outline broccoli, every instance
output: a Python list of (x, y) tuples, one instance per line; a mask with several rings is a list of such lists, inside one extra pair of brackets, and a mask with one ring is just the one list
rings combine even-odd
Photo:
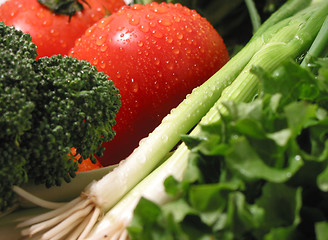
[(94, 155), (101, 156), (103, 150), (102, 143), (109, 141), (115, 136), (115, 132), (111, 127), (116, 124), (115, 117), (121, 105), (119, 91), (103, 72), (99, 72), (89, 62), (75, 59), (71, 57), (58, 55), (36, 59), (36, 47), (31, 41), (30, 35), (8, 26), (0, 22), (0, 153), (0, 210), (4, 211), (13, 205), (15, 201), (15, 194), (12, 190), (12, 186), (19, 186), (29, 181), (49, 187), (61, 184), (62, 180), (69, 182), (78, 169), (78, 164), (71, 153), (71, 147), (76, 148), (76, 153), (82, 156), (79, 161), (90, 157), (92, 161), (97, 161)]

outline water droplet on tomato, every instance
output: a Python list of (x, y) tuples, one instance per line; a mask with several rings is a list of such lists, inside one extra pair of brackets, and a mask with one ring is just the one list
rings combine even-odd
[(186, 25), (185, 28), (186, 31), (190, 33), (192, 32), (192, 29)]
[(97, 37), (96, 36), (95, 34), (92, 34), (90, 38), (93, 40)]
[(192, 15), (191, 15), (194, 20), (196, 20), (200, 18), (200, 15), (194, 10), (191, 11)]
[(102, 69), (105, 69), (106, 65), (107, 64), (103, 61), (101, 61), (100, 66)]
[(126, 15), (127, 18), (132, 18), (133, 15), (131, 14), (133, 13), (127, 12)]
[(156, 25), (156, 23), (152, 21), (150, 23), (149, 21), (149, 25), (152, 27), (155, 27)]
[(142, 32), (146, 32), (145, 33), (149, 31), (149, 29), (148, 25), (140, 25), (139, 28)]
[(167, 13), (168, 12), (168, 8), (166, 7), (164, 7), (160, 5), (156, 4), (152, 9), (155, 13), (162, 13), (160, 14)]
[[(51, 35), (54, 36), (58, 36), (59, 34), (59, 32), (54, 29), (51, 29), (50, 32)], [(82, 41), (80, 39), (77, 41)]]
[(97, 65), (98, 63), (98, 58), (95, 57), (92, 61), (93, 66), (94, 65)]
[(158, 81), (155, 81), (154, 84), (156, 89), (159, 89), (159, 86)]
[(154, 19), (154, 15), (150, 14), (147, 14), (146, 17), (149, 21), (150, 20)]
[(103, 46), (102, 44), (100, 48), (101, 52), (105, 52), (107, 49), (108, 48), (106, 44), (103, 44)]
[(143, 9), (143, 5), (139, 4), (134, 4), (133, 6), (132, 4), (132, 9), (135, 10), (139, 10)]
[(173, 42), (173, 38), (169, 37), (166, 37), (166, 41), (169, 43), (172, 43)]
[(163, 34), (162, 33), (155, 30), (153, 30), (152, 33), (154, 37), (158, 38), (162, 38), (163, 36)]
[(112, 20), (114, 18), (105, 18), (101, 19), (97, 24), (98, 29), (99, 28), (103, 28), (107, 26), (108, 26), (108, 25)]
[(96, 39), (96, 44), (99, 46), (103, 44), (105, 41), (106, 40), (104, 36), (99, 36), (97, 40)]
[(173, 48), (172, 47), (172, 52), (177, 55), (178, 54), (180, 53), (179, 49)]
[(118, 72), (117, 71), (116, 76), (118, 79), (121, 78), (121, 74)]
[(177, 33), (177, 37), (179, 40), (183, 39), (183, 34), (181, 33)]
[(160, 60), (158, 58), (154, 58), (154, 61), (155, 65), (159, 65), (160, 64)]
[(168, 19), (161, 19), (158, 21), (160, 25), (167, 26), (171, 26), (172, 24), (172, 22)]
[(180, 22), (181, 20), (181, 18), (177, 16), (174, 16), (173, 18), (175, 22)]
[(143, 42), (142, 41), (138, 41), (137, 44), (140, 48), (141, 47), (143, 46)]
[(134, 91), (134, 93), (138, 92), (139, 88), (139, 86), (137, 82), (132, 78), (131, 81), (131, 85), (130, 86), (133, 93)]
[(131, 18), (129, 21), (130, 24), (136, 26), (134, 25), (138, 25), (140, 22), (140, 18), (138, 17), (133, 17), (135, 18)]
[(167, 64), (167, 68), (170, 70), (172, 70), (174, 68), (174, 64), (172, 62), (168, 61), (165, 63)]
[(191, 49), (186, 48), (185, 50), (187, 54), (190, 54), (191, 53)]

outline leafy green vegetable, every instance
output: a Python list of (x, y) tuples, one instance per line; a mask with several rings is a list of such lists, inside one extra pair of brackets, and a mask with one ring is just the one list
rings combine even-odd
[[(314, 75), (309, 68), (303, 68), (293, 61), (286, 61), (272, 72), (268, 72), (257, 66), (251, 70), (261, 80), (262, 90), (258, 98), (249, 103), (228, 101), (223, 104), (227, 110), (224, 114), (216, 113), (222, 117), (216, 122), (202, 126), (201, 133), (196, 136), (184, 136), (183, 140), (190, 148), (189, 164), (182, 181), (173, 180), (171, 176), (165, 180), (166, 191), (179, 199), (160, 206), (144, 199), (137, 205), (129, 231), (132, 239), (142, 239), (151, 233), (154, 239), (163, 239), (157, 236), (163, 234), (170, 239), (292, 239), (324, 239), (328, 222), (327, 202), (328, 127), (327, 88), (323, 87), (328, 81), (328, 77), (321, 74), (327, 70), (319, 58), (315, 65), (320, 66), (318, 75)], [(156, 210), (156, 217), (150, 222), (145, 221), (146, 214), (140, 210), (151, 206)], [(196, 225), (198, 233), (186, 227)], [(182, 202), (184, 207), (179, 207)], [(180, 217), (176, 217), (177, 211)]]

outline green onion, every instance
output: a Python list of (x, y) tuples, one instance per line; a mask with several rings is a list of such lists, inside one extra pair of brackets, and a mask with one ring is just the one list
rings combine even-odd
[(260, 15), (258, 13), (255, 5), (253, 1), (254, 0), (245, 0), (245, 2), (249, 11), (251, 20), (253, 27), (253, 32), (255, 33), (258, 29), (260, 27), (261, 23)]

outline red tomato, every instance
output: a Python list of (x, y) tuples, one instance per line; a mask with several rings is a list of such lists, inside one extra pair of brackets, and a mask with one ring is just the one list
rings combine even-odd
[(100, 70), (105, 72), (114, 82), (122, 97), (122, 106), (116, 118), (118, 124), (113, 127), (117, 134), (113, 140), (105, 144), (104, 156), (97, 159), (105, 166), (116, 163), (128, 156), (138, 144), (141, 139), (146, 136), (160, 123), (162, 119), (172, 108), (177, 106), (193, 88), (201, 84), (225, 64), (229, 59), (227, 50), (222, 39), (217, 32), (206, 19), (201, 17), (198, 13), (179, 4), (154, 3), (147, 5), (137, 5), (123, 7), (116, 13), (99, 21), (87, 30), (72, 49), (70, 55), (79, 59), (88, 60)]
[[(98, 160), (96, 163), (92, 163), (90, 158), (86, 158), (88, 159), (84, 159), (81, 163), (78, 163), (78, 167), (79, 167), (76, 173), (87, 171), (98, 169), (103, 167)], [(74, 156), (76, 154), (76, 150), (75, 148), (71, 148), (71, 154)], [(79, 160), (81, 156), (79, 154), (73, 158), (75, 159), (73, 160), (77, 161)]]
[(122, 0), (87, 0), (88, 5), (87, 5), (81, 1), (84, 10), (76, 12), (70, 19), (68, 15), (57, 14), (53, 13), (49, 9), (42, 5), (36, 0), (8, 0), (0, 6), (0, 21), (2, 21), (6, 24), (15, 26), (16, 28), (28, 33), (32, 36), (32, 40), (37, 46), (38, 57), (49, 56), (56, 54), (60, 54), (65, 55), (73, 47), (75, 40), (83, 34), (87, 28), (106, 15), (107, 11), (113, 13), (126, 3)]

